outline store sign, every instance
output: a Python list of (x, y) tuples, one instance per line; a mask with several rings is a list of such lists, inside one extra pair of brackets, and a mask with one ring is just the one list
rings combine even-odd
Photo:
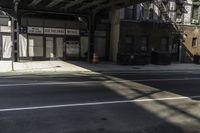
[(66, 35), (70, 35), (79, 36), (80, 35), (80, 31), (79, 30), (71, 29), (66, 29)]
[(23, 26), (20, 26), (19, 31), (19, 33), (24, 34), (28, 33), (27, 32), (27, 27)]
[(44, 28), (44, 32), (45, 34), (58, 35), (65, 35), (65, 29), (59, 28)]
[(43, 28), (41, 27), (28, 27), (28, 33), (33, 34), (43, 34)]
[(7, 26), (0, 26), (0, 32), (4, 32), (9, 33), (11, 32), (11, 27)]

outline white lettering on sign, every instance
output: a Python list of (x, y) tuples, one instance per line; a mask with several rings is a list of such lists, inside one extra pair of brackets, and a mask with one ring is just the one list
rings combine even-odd
[(45, 34), (58, 35), (65, 35), (65, 29), (59, 28), (44, 28), (44, 32)]
[(4, 32), (9, 33), (11, 32), (11, 27), (9, 26), (0, 26), (0, 32)]
[(70, 35), (79, 36), (80, 34), (80, 30), (72, 29), (66, 29), (66, 35)]
[(44, 32), (42, 27), (28, 27), (28, 33), (33, 34), (43, 34)]

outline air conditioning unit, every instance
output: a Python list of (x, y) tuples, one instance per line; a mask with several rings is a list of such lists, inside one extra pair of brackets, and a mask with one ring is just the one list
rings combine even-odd
[(182, 21), (182, 19), (180, 18), (176, 18), (176, 22), (179, 23), (183, 22)]
[(192, 19), (191, 23), (194, 24), (198, 24), (199, 22), (199, 20), (197, 19)]

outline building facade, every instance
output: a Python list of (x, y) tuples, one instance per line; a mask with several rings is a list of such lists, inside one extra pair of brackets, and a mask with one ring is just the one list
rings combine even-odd
[(173, 55), (173, 61), (178, 62), (178, 61), (183, 62), (192, 62), (193, 56), (200, 53), (200, 37), (199, 39), (200, 33), (199, 19), (200, 13), (200, 8), (199, 10), (200, 2), (197, 0), (155, 0), (151, 2), (147, 2), (131, 6), (120, 10), (120, 26), (119, 53), (123, 54), (124, 53), (129, 53), (132, 55), (139, 55), (146, 54), (150, 56), (152, 51), (168, 52)]
[[(19, 61), (34, 60), (87, 60), (89, 45), (89, 38), (88, 27), (87, 22), (82, 21), (77, 17), (49, 15), (47, 14), (43, 15), (39, 14), (28, 14), (23, 16), (19, 22), (18, 27), (18, 39), (19, 43), (18, 50), (18, 57), (17, 57)], [(0, 17), (0, 56), (0, 60), (12, 60), (14, 47), (13, 49), (12, 34), (13, 32), (11, 19), (3, 13)], [(97, 21), (96, 24), (94, 36), (95, 46), (95, 53), (97, 53), (102, 60), (108, 60), (109, 38), (109, 24), (101, 21)]]
[[(110, 10), (110, 18), (106, 17), (102, 17), (97, 15), (95, 23), (94, 42), (94, 51), (100, 58), (100, 60), (108, 60), (116, 62), (121, 58), (120, 55), (129, 56), (129, 58), (138, 58), (135, 62), (149, 61), (152, 51), (167, 52), (173, 54), (173, 61), (178, 62), (192, 62), (194, 54), (200, 54), (199, 35), (200, 37), (199, 14), (200, 16), (199, 7), (200, 3), (196, 0), (152, 0), (154, 1), (137, 4), (118, 10), (114, 8)], [(63, 16), (44, 14), (26, 14), (21, 18), (17, 29), (19, 30), (18, 40), (19, 44), (17, 51), (19, 53), (17, 58), (21, 61), (28, 60), (86, 60), (88, 56), (89, 46), (89, 35), (87, 22), (83, 21), (76, 17)], [(11, 60), (13, 56), (13, 51), (14, 51), (12, 39), (13, 27), (9, 17), (2, 13), (0, 16), (0, 60)]]

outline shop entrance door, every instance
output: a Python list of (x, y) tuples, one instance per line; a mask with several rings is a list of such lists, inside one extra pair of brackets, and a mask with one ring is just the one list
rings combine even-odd
[(12, 44), (11, 35), (2, 35), (2, 58), (5, 59), (11, 59), (12, 55)]
[(46, 37), (46, 58), (54, 58), (54, 46), (53, 48), (54, 44), (54, 38), (52, 37)]

